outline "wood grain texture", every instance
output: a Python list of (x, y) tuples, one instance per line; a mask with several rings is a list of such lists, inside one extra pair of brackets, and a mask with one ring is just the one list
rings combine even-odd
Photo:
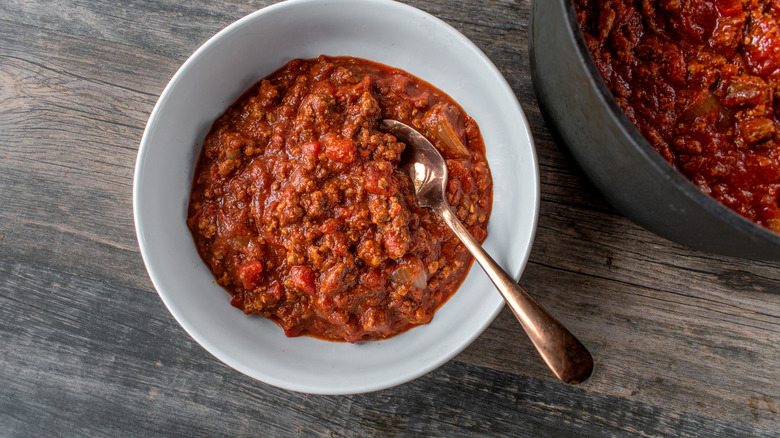
[(172, 436), (408, 436), (778, 436), (780, 424), (780, 265), (705, 254), (673, 244), (632, 224), (605, 203), (556, 144), (538, 111), (529, 74), (527, 40), (530, 0), (461, 1), (415, 0), (406, 2), (434, 14), (461, 31), (494, 61), (523, 105), (536, 142), (542, 181), (539, 227), (530, 260), (520, 283), (575, 332), (594, 354), (597, 368), (591, 380), (578, 387), (559, 385), (546, 370), (508, 310), (504, 310), (485, 333), (454, 360), (420, 379), (386, 391), (345, 397), (310, 396), (277, 389), (240, 375), (209, 355), (178, 326), (154, 292), (138, 252), (132, 217), (132, 181), (136, 154), (146, 120), (159, 94), (183, 60), (216, 31), (270, 2), (144, 0), (126, 4), (104, 1), (63, 0), (56, 2), (4, 0), (0, 12), (0, 152), (0, 436), (137, 436), (151, 433)]
[[(638, 433), (648, 436), (722, 434), (730, 436), (755, 432), (751, 427), (614, 397), (590, 392), (585, 389), (454, 361), (427, 376), (403, 386), (371, 394), (338, 397), (304, 395), (273, 388), (236, 373), (207, 354), (177, 326), (156, 297), (130, 288), (98, 283), (93, 280), (0, 262), (0, 272), (6, 280), (0, 290), (0, 327), (7, 341), (0, 346), (0, 362), (5, 373), (13, 375), (0, 389), (0, 420), (6, 436), (50, 436), (69, 431), (85, 436), (160, 434), (181, 436), (250, 435), (364, 436), (421, 435), (469, 436), (476, 434), (499, 436), (607, 436)], [(100, 312), (100, 318), (93, 318), (95, 310)]]

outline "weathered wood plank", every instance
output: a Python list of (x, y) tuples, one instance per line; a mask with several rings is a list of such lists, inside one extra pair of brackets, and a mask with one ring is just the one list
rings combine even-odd
[[(667, 296), (661, 291), (631, 287), (616, 288), (616, 283), (596, 278), (584, 279), (575, 273), (533, 264), (528, 268), (521, 284), (527, 285), (530, 292), (555, 313), (581, 338), (598, 360), (593, 378), (582, 386), (589, 391), (613, 395), (710, 417), (730, 420), (772, 429), (780, 420), (774, 403), (780, 396), (778, 389), (778, 324), (753, 319), (748, 316), (739, 319), (721, 307), (708, 302)], [(517, 374), (553, 379), (523, 335), (510, 312), (504, 311), (493, 326), (456, 359)], [(597, 296), (598, 300), (588, 300), (576, 295), (576, 289)]]
[(510, 313), (505, 310), (483, 336), (454, 361), (422, 379), (389, 391), (350, 397), (316, 397), (280, 391), (236, 374), (208, 355), (176, 325), (152, 290), (139, 256), (132, 225), (131, 183), (136, 152), (148, 114), (169, 78), (192, 51), (222, 27), (269, 2), (144, 0), (122, 5), (106, 1), (62, 0), (53, 5), (33, 1), (7, 0), (0, 9), (0, 175), (0, 377), (0, 436), (66, 435), (100, 436), (150, 433), (188, 436), (263, 433), (278, 435), (382, 436), (407, 434), (536, 436), (629, 435), (663, 436), (768, 435), (780, 428), (780, 266), (709, 255), (674, 245), (637, 227), (608, 207), (556, 145), (543, 122), (532, 92), (527, 56), (527, 23), (531, 1), (450, 2), (445, 0), (416, 0), (407, 2), (440, 17), (472, 39), (501, 69), (525, 110), (536, 141), (541, 173), (542, 208), (534, 250), (521, 284), (563, 320), (594, 352), (598, 366), (592, 380), (579, 388), (558, 385), (537, 358)]
[[(780, 397), (780, 293), (780, 276), (776, 264), (705, 255), (664, 241), (619, 217), (609, 217), (586, 211), (578, 211), (573, 206), (551, 203), (547, 207), (551, 213), (540, 224), (531, 261), (520, 283), (576, 332), (599, 358), (597, 370), (587, 387), (591, 390), (710, 416), (772, 428), (780, 424), (776, 402)], [(465, 361), (519, 373), (529, 367), (527, 356), (534, 354), (510, 314), (506, 310), (487, 332), (461, 356)], [(544, 366), (538, 360), (530, 364), (529, 375), (544, 375)], [(514, 337), (521, 337), (518, 347), (511, 346)]]
[(79, 40), (33, 27), (9, 23), (0, 34), (0, 75), (3, 85), (0, 89), (0, 128), (5, 134), (0, 146), (0, 202), (4, 207), (0, 213), (0, 232), (4, 237), (0, 250), (0, 256), (7, 259), (21, 259), (70, 272), (88, 273), (95, 279), (109, 279), (138, 287), (149, 287), (138, 252), (133, 230), (132, 207), (132, 182), (134, 162), (145, 121), (161, 88), (149, 87), (149, 75), (142, 73), (133, 76), (126, 72), (130, 62), (149, 71), (160, 63), (158, 58), (134, 54), (117, 46), (107, 46)]
[(161, 434), (170, 436), (261, 435), (356, 436), (429, 435), (466, 436), (474, 434), (496, 436), (607, 436), (637, 434), (648, 436), (700, 436), (750, 434), (771, 436), (771, 432), (746, 426), (592, 392), (585, 389), (487, 369), (455, 361), (414, 382), (376, 393), (343, 397), (303, 395), (269, 387), (237, 373), (208, 355), (177, 326), (156, 296), (132, 289), (0, 260), (0, 328), (5, 334), (0, 352), (0, 432), (4, 436), (86, 436)]
[(256, 1), (188, 2), (144, 0), (121, 4), (104, 0), (88, 2), (77, 0), (64, 0), (51, 7), (44, 4), (19, 0), (6, 0), (3, 5), (3, 16), (6, 20), (48, 30), (59, 35), (71, 36), (84, 41), (99, 41), (106, 45), (142, 47), (151, 52), (173, 58), (175, 65), (181, 64), (194, 49), (212, 35), (231, 22), (272, 2), (266, 1)]

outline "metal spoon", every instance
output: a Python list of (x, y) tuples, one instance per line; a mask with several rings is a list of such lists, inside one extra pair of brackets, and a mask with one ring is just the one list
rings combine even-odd
[(445, 198), (445, 191), (448, 175), (445, 161), (433, 145), (421, 134), (413, 128), (401, 122), (384, 118), (380, 123), (380, 130), (390, 133), (407, 145), (402, 158), (401, 167), (411, 178), (419, 204), (423, 207), (429, 207), (439, 214), (465, 245), (488, 275), (498, 289), (545, 362), (555, 375), (564, 382), (574, 384), (580, 383), (589, 378), (593, 369), (593, 359), (589, 352), (568, 330), (533, 299), (495, 262), (472, 236), (451, 210)]

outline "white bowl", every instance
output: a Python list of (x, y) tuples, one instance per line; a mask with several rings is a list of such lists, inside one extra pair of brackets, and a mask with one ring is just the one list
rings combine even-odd
[(295, 391), (324, 394), (360, 393), (390, 387), (423, 375), (451, 359), (482, 333), (503, 307), (503, 299), (480, 268), (474, 265), (461, 287), (436, 313), (432, 322), (387, 340), (353, 344), (328, 342), (307, 337), (289, 338), (271, 320), (247, 315), (229, 305), (230, 295), (218, 285), (197, 253), (185, 221), (194, 168), (204, 139), (213, 121), (250, 86), (294, 58), (314, 58), (321, 54), (364, 58), (406, 70), (449, 94), (476, 120), (481, 129), (494, 182), (494, 201), (485, 248), (512, 275), (518, 279), (527, 261), (536, 227), (539, 202), (539, 179), (535, 151), (525, 116), (510, 87), (490, 60), (473, 43), (444, 22), (410, 6), (385, 0), (291, 0), (262, 9), (228, 26), (205, 43), (181, 67), (164, 90), (152, 112), (139, 148), (134, 181), (134, 217), (140, 249), (152, 282), (166, 306), (183, 328), (210, 353), (240, 372), (267, 383)]

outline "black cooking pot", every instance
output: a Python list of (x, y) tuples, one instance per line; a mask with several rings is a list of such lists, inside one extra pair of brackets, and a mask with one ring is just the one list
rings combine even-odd
[(591, 57), (578, 24), (572, 0), (534, 0), (529, 33), (530, 66), (537, 99), (548, 126), (557, 136), (594, 185), (614, 208), (641, 226), (665, 238), (703, 251), (760, 260), (780, 260), (780, 236), (744, 218), (704, 193), (663, 159), (627, 118), (604, 83)]

